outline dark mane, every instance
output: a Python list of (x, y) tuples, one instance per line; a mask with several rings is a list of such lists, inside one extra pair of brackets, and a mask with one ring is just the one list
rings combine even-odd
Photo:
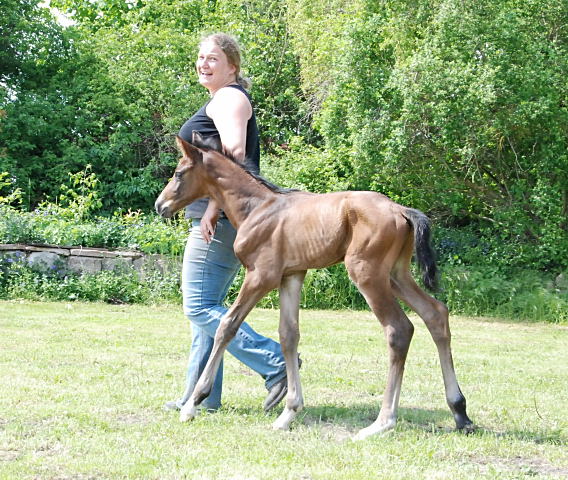
[(299, 191), (298, 189), (283, 188), (269, 181), (260, 175), (253, 172), (246, 167), (246, 166), (230, 157), (226, 157), (235, 163), (247, 173), (264, 186), (273, 192), (281, 194), (286, 194)]
[(213, 135), (205, 137), (195, 130), (192, 135), (192, 144), (197, 147), (205, 151), (210, 151), (212, 150), (222, 155), (244, 170), (249, 175), (261, 184), (270, 190), (275, 193), (284, 194), (290, 193), (299, 190), (295, 189), (290, 189), (282, 188), (270, 182), (258, 174), (254, 172), (243, 163), (235, 159), (232, 155), (228, 155), (223, 152), (222, 145), (219, 135)]
[(272, 192), (282, 194), (286, 194), (299, 191), (298, 189), (283, 188), (269, 181), (260, 175), (254, 172), (241, 162), (237, 160), (231, 155), (226, 154), (220, 151), (216, 148), (212, 148), (208, 146), (204, 145), (198, 145), (199, 148), (205, 151), (210, 151), (212, 150), (219, 153), (242, 169), (246, 173)]

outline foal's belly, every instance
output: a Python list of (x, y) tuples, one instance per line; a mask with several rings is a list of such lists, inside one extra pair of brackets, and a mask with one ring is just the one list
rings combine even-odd
[(296, 270), (303, 270), (313, 268), (322, 268), (340, 262), (344, 258), (348, 235), (348, 229), (346, 223), (337, 210), (326, 207), (319, 209), (317, 204), (307, 211), (302, 212), (295, 218), (290, 218), (281, 225), (277, 234), (281, 235), (280, 242), (285, 269)]

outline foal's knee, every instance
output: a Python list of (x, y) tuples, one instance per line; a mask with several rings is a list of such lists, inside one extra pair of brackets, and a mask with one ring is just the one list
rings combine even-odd
[(406, 355), (414, 332), (414, 327), (410, 321), (404, 323), (395, 327), (389, 327), (386, 331), (386, 339), (390, 349), (398, 355)]
[(215, 334), (215, 341), (222, 345), (228, 344), (236, 335), (239, 329), (239, 325), (234, 321), (225, 317), (220, 323), (219, 327)]
[(299, 342), (300, 334), (298, 328), (279, 328), (279, 335), (281, 346), (283, 353), (290, 352), (297, 348)]

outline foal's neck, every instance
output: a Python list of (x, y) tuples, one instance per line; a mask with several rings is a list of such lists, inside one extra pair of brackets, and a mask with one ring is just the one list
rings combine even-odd
[(219, 154), (207, 159), (204, 163), (209, 183), (209, 195), (217, 201), (235, 227), (238, 228), (254, 210), (275, 194), (249, 173), (242, 167), (235, 162)]

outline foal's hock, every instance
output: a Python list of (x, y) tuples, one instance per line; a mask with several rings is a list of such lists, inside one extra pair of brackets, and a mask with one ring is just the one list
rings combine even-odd
[(278, 288), (280, 296), (280, 340), (287, 367), (288, 392), (285, 408), (274, 424), (275, 429), (286, 429), (303, 406), (297, 351), (299, 336), (298, 316), (301, 287), (307, 270), (329, 266), (343, 261), (349, 274), (383, 327), (389, 351), (389, 366), (387, 382), (379, 415), (373, 424), (359, 432), (355, 438), (360, 439), (391, 429), (395, 426), (404, 366), (414, 327), (398, 304), (397, 298), (403, 301), (424, 320), (438, 349), (447, 399), (458, 429), (470, 430), (474, 427), (466, 412), (466, 401), (457, 382), (450, 347), (450, 331), (446, 306), (424, 292), (410, 275), (410, 262), (414, 250), (426, 287), (434, 288), (436, 276), (436, 264), (429, 240), (430, 228), (428, 219), (422, 212), (399, 205), (383, 195), (373, 192), (342, 192), (323, 194), (284, 190), (247, 171), (239, 164), (208, 145), (197, 134), (190, 145), (178, 137), (177, 142), (182, 154), (173, 177), (155, 203), (157, 212), (167, 218), (196, 199), (207, 196), (217, 200), (238, 232), (233, 249), (247, 271), (238, 296), (219, 326), (210, 358), (190, 399), (182, 408), (180, 416), (182, 421), (194, 419), (197, 405), (209, 394), (224, 351), (247, 315), (259, 300), (274, 288)]

